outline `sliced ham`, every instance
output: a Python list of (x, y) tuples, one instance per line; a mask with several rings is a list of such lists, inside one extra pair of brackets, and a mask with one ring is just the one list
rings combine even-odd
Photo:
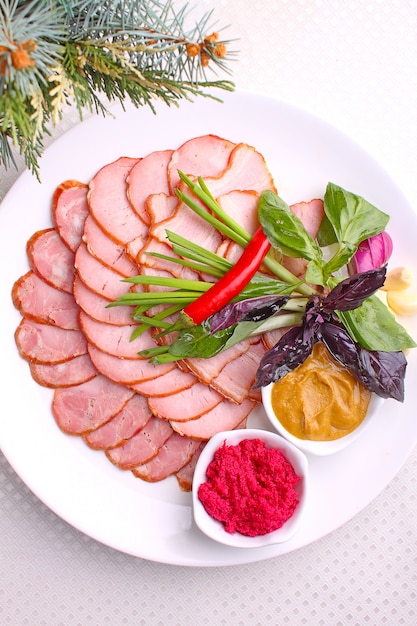
[(102, 426), (83, 436), (84, 441), (89, 447), (99, 450), (108, 450), (120, 445), (140, 431), (152, 417), (148, 404), (145, 398), (138, 394), (134, 394), (125, 404), (121, 410)]
[(60, 363), (87, 353), (87, 344), (86, 339), (83, 333), (77, 330), (68, 330), (49, 325), (36, 322), (23, 318), (15, 333), (15, 340), (20, 354), (25, 360), (36, 363), (43, 363), (47, 364)]
[(144, 380), (133, 384), (129, 384), (129, 387), (142, 394), (148, 397), (166, 397), (189, 388), (196, 383), (196, 377), (191, 373), (185, 372), (176, 366), (172, 369), (163, 375), (150, 380)]
[(199, 443), (199, 445), (189, 462), (180, 469), (176, 474), (177, 481), (181, 490), (186, 492), (190, 492), (192, 488), (192, 482), (196, 465), (199, 457), (207, 442), (204, 441)]
[(15, 282), (12, 291), (12, 298), (14, 305), (22, 315), (33, 321), (52, 325), (60, 328), (73, 330), (79, 328), (78, 323), (78, 318), (79, 308), (72, 294), (53, 288), (31, 270)]
[(117, 272), (104, 265), (92, 255), (88, 251), (86, 244), (82, 243), (77, 250), (75, 257), (75, 267), (79, 277), (89, 289), (98, 295), (113, 301), (117, 299), (129, 291), (130, 284), (123, 281), (123, 277)]
[(52, 407), (52, 412), (60, 429), (69, 434), (78, 435), (87, 433), (103, 425), (121, 410), (134, 393), (123, 386), (113, 383), (103, 376), (98, 375), (91, 380), (74, 387), (55, 389)]
[(111, 301), (97, 294), (89, 289), (76, 274), (74, 278), (73, 290), (75, 300), (80, 308), (91, 318), (99, 322), (120, 326), (132, 324), (132, 319), (131, 315), (136, 307), (120, 306), (107, 308)]
[(259, 225), (257, 208), (259, 200), (259, 192), (252, 190), (235, 190), (216, 198), (219, 204), (231, 218), (238, 222), (249, 233), (254, 234)]
[(67, 180), (60, 184), (55, 190), (52, 201), (52, 219), (56, 229), (62, 240), (71, 251), (75, 252), (80, 243), (84, 227), (84, 222), (88, 214), (87, 194), (88, 186), (81, 182), (74, 180)]
[(218, 376), (211, 381), (210, 385), (225, 397), (237, 403), (241, 403), (244, 399), (248, 397), (255, 380), (257, 370), (260, 361), (265, 352), (264, 344), (260, 341), (249, 346), (251, 347), (237, 358), (229, 361), (221, 371)]
[(95, 347), (102, 351), (122, 359), (139, 359), (138, 351), (156, 347), (149, 330), (148, 330), (131, 342), (131, 337), (132, 333), (136, 326), (119, 326), (111, 325), (94, 320), (88, 316), (82, 311), (80, 311), (79, 319), (80, 323), (80, 327), (88, 341)]
[(185, 464), (189, 462), (197, 449), (200, 445), (200, 442), (181, 436), (174, 431), (162, 446), (155, 457), (146, 463), (139, 465), (131, 471), (137, 477), (148, 482), (158, 482), (179, 471)]
[(161, 447), (173, 432), (169, 422), (152, 417), (140, 431), (121, 445), (113, 449), (106, 451), (106, 455), (112, 463), (121, 469), (126, 470), (135, 468), (136, 466), (147, 462), (157, 455)]
[(182, 170), (185, 174), (205, 177), (212, 176), (218, 176), (227, 166), (231, 152), (236, 145), (232, 142), (214, 135), (206, 135), (194, 138), (187, 141), (174, 151), (168, 167), (168, 174), (169, 186), (172, 194), (180, 180), (178, 170)]
[(127, 179), (127, 195), (133, 209), (145, 223), (149, 223), (150, 217), (147, 211), (147, 200), (150, 195), (164, 193), (169, 195), (167, 168), (173, 154), (173, 150), (165, 150), (153, 152), (141, 159), (131, 170)]
[(46, 282), (50, 285), (58, 289), (72, 294), (72, 288), (74, 273), (74, 254), (65, 244), (55, 229), (51, 228), (40, 231), (37, 231), (27, 242), (26, 249), (30, 265), (35, 272)]
[(140, 160), (127, 157), (122, 157), (111, 163), (104, 166), (94, 177), (90, 182), (88, 196), (90, 212), (103, 231), (116, 243), (124, 245), (129, 244), (129, 253), (134, 259), (143, 244), (147, 234), (147, 226), (132, 209), (126, 194), (126, 180), (132, 168)]
[(77, 385), (92, 379), (98, 373), (90, 359), (88, 354), (86, 354), (69, 359), (62, 363), (49, 364), (33, 363), (29, 363), (32, 377), (40, 385), (51, 388), (66, 387)]
[(148, 359), (121, 359), (104, 352), (90, 344), (88, 348), (90, 357), (97, 370), (114, 382), (131, 386), (144, 381), (155, 381), (162, 375), (176, 369), (175, 363), (156, 365), (151, 364)]
[(215, 434), (221, 431), (235, 429), (249, 414), (256, 404), (252, 401), (248, 399), (238, 404), (225, 400), (203, 415), (198, 419), (183, 421), (179, 421), (171, 420), (170, 423), (173, 429), (181, 435), (204, 441), (208, 440)]
[(200, 381), (206, 384), (210, 384), (212, 380), (217, 378), (228, 363), (239, 358), (243, 354), (246, 352), (251, 344), (251, 340), (246, 340), (240, 342), (234, 346), (210, 358), (200, 358), (186, 359), (184, 362), (189, 369), (195, 374)]
[(198, 280), (198, 273), (191, 269), (168, 259), (162, 259), (151, 255), (158, 254), (178, 259), (179, 258), (173, 251), (168, 241), (160, 241), (150, 235), (137, 258), (137, 262), (141, 265), (141, 273), (145, 272), (144, 268), (148, 268), (154, 271), (154, 275), (161, 275), (165, 272), (177, 278), (184, 278), (194, 280)]
[(170, 196), (163, 193), (149, 195), (146, 202), (146, 209), (148, 216), (150, 226), (168, 218), (172, 215), (178, 202), (177, 196)]
[(168, 420), (184, 421), (196, 419), (209, 411), (222, 402), (223, 398), (219, 393), (207, 386), (199, 382), (197, 382), (189, 388), (168, 397), (152, 397), (148, 399), (149, 405), (153, 414), (158, 417)]
[(134, 276), (138, 274), (138, 267), (130, 258), (127, 254), (124, 246), (115, 242), (106, 235), (92, 217), (90, 214), (85, 221), (83, 234), (82, 238), (87, 247), (89, 253), (104, 265), (126, 277), (130, 276)]

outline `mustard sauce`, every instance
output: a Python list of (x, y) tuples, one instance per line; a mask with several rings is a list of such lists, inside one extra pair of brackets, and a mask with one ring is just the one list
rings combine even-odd
[(371, 392), (344, 367), (333, 359), (324, 345), (319, 343), (314, 345), (312, 353), (305, 362), (273, 385), (271, 397), (272, 405), (275, 414), (287, 431), (298, 438), (317, 441), (328, 441), (337, 439), (351, 432), (359, 426), (366, 416), (371, 396)]

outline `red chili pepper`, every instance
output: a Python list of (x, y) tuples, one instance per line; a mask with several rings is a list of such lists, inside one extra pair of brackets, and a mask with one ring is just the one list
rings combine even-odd
[(183, 311), (192, 321), (196, 325), (200, 324), (210, 316), (220, 310), (242, 291), (258, 270), (270, 248), (270, 244), (261, 227), (259, 227), (243, 252), (241, 256), (234, 266), (207, 291), (186, 307)]

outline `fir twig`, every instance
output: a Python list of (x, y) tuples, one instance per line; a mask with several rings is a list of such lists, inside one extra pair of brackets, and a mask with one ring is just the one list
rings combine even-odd
[(7, 167), (14, 165), (13, 148), (24, 155), (27, 166), (37, 175), (39, 158), (43, 150), (43, 137), (51, 126), (59, 123), (64, 105), (74, 103), (81, 117), (84, 111), (108, 113), (102, 99), (124, 103), (128, 99), (137, 107), (147, 105), (154, 109), (155, 97), (168, 105), (177, 104), (179, 100), (202, 96), (215, 98), (213, 89), (233, 90), (234, 86), (230, 79), (209, 79), (208, 71), (230, 73), (228, 65), (235, 55), (230, 49), (231, 41), (219, 39), (219, 31), (210, 33), (212, 12), (207, 13), (189, 30), (185, 24), (190, 21), (188, 5), (175, 10), (172, 3), (152, 0), (5, 0), (0, 0), (0, 161)]

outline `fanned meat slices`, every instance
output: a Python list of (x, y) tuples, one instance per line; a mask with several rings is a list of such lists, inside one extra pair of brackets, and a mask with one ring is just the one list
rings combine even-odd
[[(110, 303), (129, 291), (163, 290), (167, 287), (132, 285), (122, 279), (140, 274), (184, 277), (209, 281), (214, 278), (147, 253), (165, 254), (177, 259), (165, 234), (168, 229), (208, 249), (234, 259), (241, 250), (178, 199), (174, 192), (177, 187), (191, 193), (178, 175), (178, 168), (191, 177), (202, 176), (211, 192), (234, 219), (251, 233), (257, 228), (256, 206), (261, 191), (275, 187), (262, 155), (249, 145), (237, 144), (212, 134), (191, 139), (175, 150), (156, 151), (142, 158), (122, 157), (102, 167), (87, 185), (75, 180), (67, 180), (57, 187), (52, 200), (52, 218), (54, 227), (34, 234), (27, 244), (27, 252), (32, 270), (15, 282), (12, 299), (24, 318), (14, 334), (20, 355), (28, 361), (34, 380), (54, 390), (52, 410), (58, 426), (66, 433), (81, 436), (89, 447), (103, 451), (112, 463), (144, 480), (154, 482), (174, 473), (182, 489), (189, 490), (196, 460), (207, 439), (218, 431), (242, 427), (259, 397), (251, 388), (257, 363), (265, 348), (263, 342), (248, 340), (211, 359), (194, 359), (154, 366), (137, 353), (155, 346), (154, 331), (148, 330), (132, 341), (134, 306), (108, 307)], [(306, 202), (296, 206), (296, 210), (314, 231), (322, 207), (315, 201), (313, 214), (307, 214)]]
[(55, 229), (50, 228), (35, 232), (27, 242), (26, 249), (30, 265), (37, 275), (50, 285), (58, 289), (72, 294), (72, 288), (74, 273), (74, 253), (65, 244)]

